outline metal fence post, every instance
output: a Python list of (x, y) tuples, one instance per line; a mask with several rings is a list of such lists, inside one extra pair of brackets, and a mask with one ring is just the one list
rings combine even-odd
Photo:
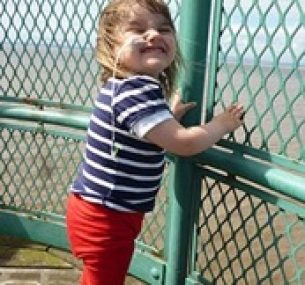
[[(184, 101), (196, 101), (198, 105), (196, 109), (186, 116), (183, 122), (184, 125), (188, 126), (199, 123), (201, 118), (201, 108), (203, 96), (204, 79), (206, 67), (206, 60), (211, 0), (183, 0), (181, 8), (181, 18), (179, 34), (179, 41), (185, 65), (184, 70), (181, 75), (179, 82)], [(187, 275), (187, 269), (189, 244), (192, 235), (191, 228), (193, 223), (191, 217), (193, 216), (191, 207), (194, 193), (192, 187), (194, 179), (194, 166), (185, 158), (176, 157), (175, 162), (171, 169), (170, 188), (170, 203), (168, 216), (169, 227), (166, 248), (167, 265), (166, 274), (166, 285), (176, 285), (185, 284), (185, 279)]]

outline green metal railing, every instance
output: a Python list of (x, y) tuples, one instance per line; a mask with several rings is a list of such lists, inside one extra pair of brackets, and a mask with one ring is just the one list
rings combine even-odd
[(304, 220), (305, 208), (304, 118), (304, 76), (305, 54), (299, 39), (305, 35), (304, 18), (304, 3), (299, 1), (213, 1), (213, 19), (211, 29), (208, 76), (206, 81), (206, 121), (230, 103), (238, 100), (244, 104), (247, 110), (243, 128), (221, 141), (217, 147), (193, 158), (193, 162), (198, 166), (197, 175), (203, 178), (202, 192), (197, 191), (193, 202), (195, 213), (193, 239), (187, 284), (305, 284)]
[[(185, 66), (180, 78), (180, 86), (185, 100), (198, 102), (198, 108), (186, 116), (182, 124), (191, 125), (199, 123), (203, 114), (205, 122), (229, 104), (238, 100), (244, 104), (246, 111), (244, 126), (225, 138), (214, 148), (191, 158), (170, 157), (154, 212), (146, 216), (143, 229), (137, 241), (137, 247), (129, 272), (147, 284), (179, 285), (184, 284), (305, 284), (305, 123), (304, 108), (305, 98), (304, 1), (253, 0), (249, 1), (209, 0), (167, 1), (177, 25)], [(65, 233), (64, 218), (67, 190), (81, 160), (84, 136), (93, 99), (98, 89), (98, 67), (94, 59), (95, 27), (99, 11), (108, 1), (50, 1), (1, 0), (0, 5), (0, 157), (0, 234), (19, 236), (65, 249), (69, 248)]]

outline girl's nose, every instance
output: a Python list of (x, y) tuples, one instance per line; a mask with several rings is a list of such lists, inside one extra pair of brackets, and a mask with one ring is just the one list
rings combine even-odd
[(159, 31), (156, 29), (153, 28), (149, 29), (146, 31), (144, 36), (146, 40), (150, 41), (154, 39), (160, 35)]

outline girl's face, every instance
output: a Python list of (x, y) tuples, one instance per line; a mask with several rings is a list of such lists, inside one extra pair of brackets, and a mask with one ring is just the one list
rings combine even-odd
[(174, 61), (176, 50), (176, 43), (175, 34), (168, 20), (161, 14), (153, 13), (137, 4), (131, 8), (132, 10), (130, 16), (123, 24), (118, 32), (118, 39), (120, 44), (117, 47), (115, 51), (119, 66), (131, 74), (136, 74), (149, 75), (153, 77), (158, 78), (161, 72), (165, 70)]

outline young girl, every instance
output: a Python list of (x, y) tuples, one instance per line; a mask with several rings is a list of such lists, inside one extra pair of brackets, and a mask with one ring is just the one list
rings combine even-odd
[(67, 228), (73, 254), (83, 260), (82, 285), (123, 285), (134, 248), (134, 241), (140, 231), (144, 213), (153, 209), (163, 170), (165, 151), (184, 156), (196, 154), (210, 147), (222, 137), (240, 126), (243, 107), (237, 104), (227, 109), (207, 124), (185, 128), (179, 123), (179, 119), (189, 110), (194, 107), (194, 103), (183, 104), (176, 95), (170, 110), (167, 101), (172, 93), (177, 69), (180, 61), (175, 31), (167, 5), (161, 0), (112, 0), (107, 6), (100, 17), (96, 52), (97, 60), (102, 67), (102, 86), (96, 99), (88, 130), (83, 162), (80, 166), (79, 173), (71, 187), (67, 208)]

